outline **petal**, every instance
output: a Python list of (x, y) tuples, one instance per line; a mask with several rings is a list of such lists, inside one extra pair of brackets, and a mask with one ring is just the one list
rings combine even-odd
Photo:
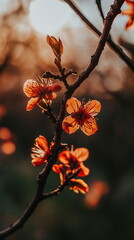
[(63, 88), (58, 84), (56, 83), (54, 84), (50, 86), (49, 85), (49, 90), (53, 92), (58, 92)]
[(62, 164), (54, 164), (52, 168), (53, 171), (57, 173), (61, 173)]
[(48, 93), (44, 95), (43, 98), (49, 100), (55, 99), (57, 95), (54, 93)]
[(45, 162), (43, 158), (35, 158), (30, 162), (34, 165), (32, 166), (39, 166), (43, 164)]
[(28, 101), (26, 109), (27, 111), (31, 111), (36, 105), (39, 101), (41, 99), (38, 97), (34, 97), (36, 98), (32, 98)]
[(65, 117), (65, 118), (62, 123), (62, 127), (66, 133), (67, 132), (69, 134), (71, 134), (75, 132), (79, 127), (78, 123), (76, 121), (73, 117), (69, 116)]
[(70, 114), (74, 113), (75, 112), (79, 111), (79, 109), (81, 106), (81, 102), (75, 98), (73, 97), (69, 99), (68, 99), (66, 103), (66, 111)]
[(132, 9), (128, 9), (121, 12), (122, 15), (126, 15), (133, 16), (134, 14), (134, 10)]
[(46, 152), (48, 151), (48, 143), (47, 139), (43, 136), (40, 135), (40, 136), (35, 139), (35, 145), (39, 147), (41, 149)]
[(89, 153), (88, 149), (84, 148), (76, 148), (73, 153), (77, 159), (77, 160), (81, 162), (87, 160), (88, 156), (89, 158)]
[(134, 1), (127, 0), (125, 1), (129, 6), (134, 7)]
[(79, 167), (81, 167), (81, 169), (79, 173), (78, 172), (78, 176), (82, 177), (86, 176), (90, 173), (90, 169), (83, 165), (83, 164)]
[(134, 20), (131, 18), (130, 18), (127, 23), (125, 27), (126, 29), (127, 30), (134, 26)]
[(89, 112), (87, 113), (93, 116), (97, 115), (100, 111), (101, 110), (101, 106), (100, 102), (96, 100), (91, 100), (93, 101), (89, 101), (86, 105), (85, 103), (84, 108), (86, 111), (87, 112)]
[(36, 96), (40, 95), (40, 87), (37, 81), (36, 81), (32, 79), (28, 79), (24, 84), (23, 86), (23, 90), (27, 97), (38, 97)]
[(64, 151), (63, 151), (58, 155), (58, 159), (61, 163), (66, 164), (68, 164), (72, 154), (71, 155), (70, 151), (66, 150)]
[(79, 192), (83, 194), (87, 193), (89, 189), (87, 184), (81, 179), (71, 179), (69, 183), (70, 189), (77, 193), (79, 193)]
[(89, 136), (90, 135), (94, 134), (98, 129), (98, 128), (95, 118), (91, 117), (90, 118), (86, 120), (82, 126), (80, 127), (83, 132), (87, 135)]

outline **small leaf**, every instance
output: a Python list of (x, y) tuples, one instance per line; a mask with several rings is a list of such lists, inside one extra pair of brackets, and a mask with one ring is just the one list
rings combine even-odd
[(58, 41), (55, 37), (51, 36), (48, 35), (46, 39), (47, 41), (47, 42), (52, 49), (56, 57), (59, 58), (63, 53), (63, 45), (61, 40), (59, 39)]

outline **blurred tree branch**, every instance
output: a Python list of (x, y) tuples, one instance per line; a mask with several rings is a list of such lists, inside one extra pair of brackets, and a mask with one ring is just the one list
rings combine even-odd
[(101, 0), (96, 0), (96, 3), (101, 16), (104, 23), (105, 18), (103, 12), (101, 2)]
[[(108, 46), (124, 61), (133, 72), (134, 72), (134, 62), (127, 56), (119, 45), (115, 44), (111, 38), (109, 37), (108, 36), (106, 43), (107, 41)], [(62, 0), (67, 3), (81, 19), (87, 26), (89, 28), (98, 36), (100, 37), (101, 36), (101, 32), (87, 19), (76, 4), (77, 3), (75, 3), (71, 0)]]

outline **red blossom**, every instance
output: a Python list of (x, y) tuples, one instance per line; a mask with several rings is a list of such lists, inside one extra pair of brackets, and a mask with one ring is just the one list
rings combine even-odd
[(88, 193), (89, 189), (88, 185), (81, 179), (71, 179), (69, 183), (69, 187), (71, 191), (72, 190), (76, 193), (80, 193), (84, 194)]
[(59, 92), (62, 88), (59, 84), (55, 83), (56, 84), (52, 84), (52, 81), (47, 79), (41, 78), (40, 78), (37, 80), (29, 79), (24, 83), (23, 90), (26, 95), (26, 96), (31, 98), (28, 102), (26, 109), (28, 111), (32, 110), (36, 105), (39, 101), (44, 100), (48, 101), (49, 100), (53, 100), (57, 96), (55, 92)]
[(64, 121), (63, 119), (62, 128), (69, 134), (74, 133), (77, 129), (81, 128), (82, 131), (87, 135), (91, 135), (95, 133), (98, 129), (97, 122), (96, 124), (96, 120), (94, 117), (99, 113), (101, 109), (101, 105), (99, 101), (95, 100), (90, 101), (88, 102), (84, 105), (78, 100), (76, 98), (73, 97), (70, 99), (66, 102), (66, 111), (70, 114), (72, 115), (65, 117)]
[[(67, 177), (79, 170), (77, 176), (83, 177), (88, 175), (90, 171), (86, 166), (84, 166), (83, 162), (86, 161), (89, 155), (89, 153), (88, 149), (84, 148), (77, 148), (77, 149), (69, 151), (69, 150), (62, 151), (58, 156), (58, 160), (59, 160), (61, 164), (54, 164), (53, 167), (53, 171), (60, 174), (61, 185), (62, 184), (64, 184), (67, 179)], [(88, 187), (86, 183), (83, 180), (79, 179), (70, 179), (69, 182), (69, 188), (78, 193), (78, 192), (85, 193), (88, 191)]]
[(45, 137), (40, 135), (40, 136), (35, 139), (35, 143), (33, 148), (32, 149), (31, 158), (32, 156), (32, 163), (34, 166), (38, 166), (43, 164), (44, 163), (48, 161), (48, 157), (51, 155), (54, 144), (53, 141), (48, 147), (48, 142), (46, 138)]

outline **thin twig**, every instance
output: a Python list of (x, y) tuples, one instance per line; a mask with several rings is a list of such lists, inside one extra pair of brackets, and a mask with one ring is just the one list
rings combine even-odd
[[(116, 44), (108, 37), (107, 39), (107, 43), (110, 48), (127, 64), (130, 69), (134, 72), (134, 63), (124, 52), (121, 47)], [(97, 35), (95, 36), (101, 36), (101, 32), (87, 19), (76, 4), (71, 0), (62, 0), (67, 3), (81, 19), (86, 25), (89, 28)]]
[(58, 188), (48, 193), (46, 193), (42, 194), (42, 200), (43, 200), (50, 197), (57, 195), (59, 195), (69, 183), (69, 181), (73, 178), (77, 176), (80, 171), (80, 167), (79, 169), (74, 172), (74, 173), (69, 176), (70, 175), (66, 176), (66, 181), (62, 184), (57, 187)]
[(96, 3), (101, 16), (104, 23), (105, 18), (103, 12), (101, 2), (101, 0), (96, 0)]
[(35, 196), (30, 204), (23, 214), (20, 219), (18, 219), (15, 223), (11, 225), (6, 229), (0, 232), (0, 238), (1, 240), (12, 234), (12, 233), (21, 228), (32, 214), (41, 200), (42, 200), (43, 193), (46, 182), (53, 165), (56, 161), (61, 144), (62, 128), (62, 122), (65, 116), (65, 109), (66, 101), (71, 97), (74, 92), (80, 85), (89, 75), (94, 69), (98, 63), (100, 57), (105, 45), (112, 24), (115, 17), (119, 14), (120, 10), (121, 7), (124, 2), (124, 0), (115, 0), (107, 16), (104, 27), (102, 35), (98, 44), (95, 52), (92, 58), (90, 63), (86, 69), (77, 79), (74, 84), (72, 84), (70, 88), (66, 90), (66, 91), (63, 98), (60, 110), (59, 117), (56, 124), (55, 135), (55, 143), (52, 154), (44, 169), (39, 173), (38, 178), (38, 185), (37, 190)]

